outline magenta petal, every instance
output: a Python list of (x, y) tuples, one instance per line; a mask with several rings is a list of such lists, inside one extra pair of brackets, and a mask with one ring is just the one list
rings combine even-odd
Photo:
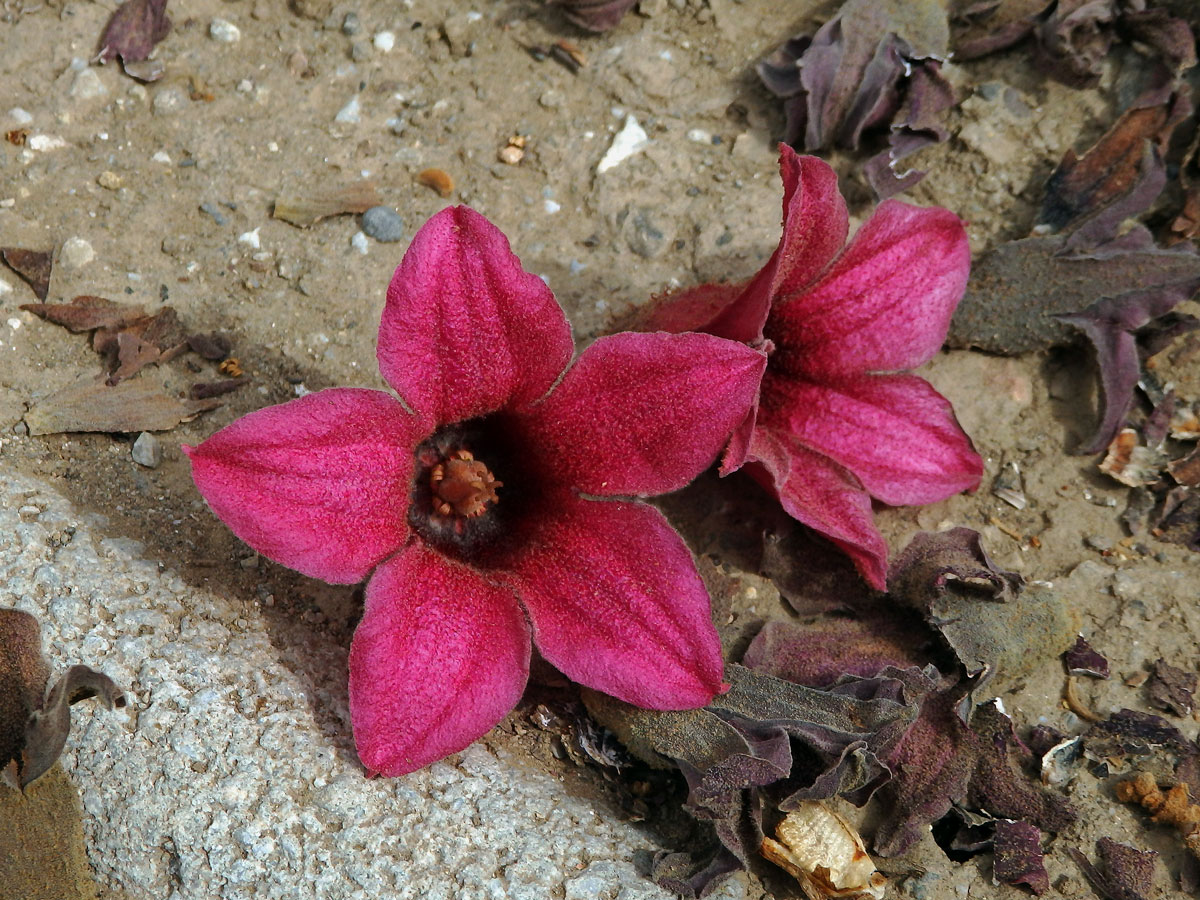
[(784, 186), (782, 236), (774, 254), (747, 286), (736, 304), (729, 305), (703, 330), (716, 335), (749, 343), (762, 337), (764, 325), (773, 306), (812, 283), (830, 263), (842, 247), (848, 231), (848, 215), (844, 199), (839, 192), (836, 173), (826, 162), (811, 156), (799, 156), (788, 145), (780, 145), (780, 171)]
[(767, 333), (779, 349), (778, 364), (791, 372), (822, 379), (830, 375), (911, 369), (927, 361), (942, 345), (952, 314), (965, 290), (969, 269), (969, 248), (963, 224), (955, 215), (942, 208), (919, 208), (890, 199), (862, 226), (844, 252), (818, 282), (791, 300), (775, 303)]
[(721, 689), (723, 668), (720, 644), (711, 619), (709, 598), (686, 545), (657, 510), (642, 503), (585, 499), (563, 494), (546, 515), (531, 522), (520, 549), (500, 578), (509, 579), (524, 603), (533, 624), (534, 641), (545, 658), (574, 681), (647, 709), (682, 709), (705, 705)]
[(331, 389), (250, 413), (209, 437), (196, 448), (186, 448), (196, 486), (215, 512), (236, 535), (261, 554), (306, 575), (334, 583), (355, 583), (403, 544), (409, 534), (406, 520), (415, 445), (426, 435), (400, 403), (386, 392), (361, 389)]
[(529, 413), (530, 442), (547, 459), (561, 481), (587, 493), (599, 495), (655, 495), (682, 488), (711, 464), (753, 405), (766, 364), (765, 354), (736, 343), (704, 334), (624, 333), (597, 340), (581, 355), (552, 393)]
[(381, 322), (377, 354), (382, 376), (425, 421), (443, 424), (475, 417), (506, 407), (521, 407), (545, 394), (569, 362), (574, 351), (569, 324), (545, 282), (524, 270), (502, 233), (479, 213), (461, 205), (438, 212), (418, 231), (390, 283)]
[(801, 443), (831, 458), (854, 473), (873, 497), (893, 505), (919, 505), (938, 501), (959, 492), (977, 487), (983, 472), (982, 460), (955, 419), (951, 404), (925, 381), (916, 375), (867, 375), (818, 385), (796, 379), (772, 378), (769, 386), (770, 422), (791, 432)]
[(658, 296), (637, 311), (636, 330), (646, 332), (663, 331), (672, 333), (709, 332), (708, 326), (728, 307), (739, 299), (745, 288), (744, 284), (709, 283)]
[(747, 471), (776, 496), (787, 513), (830, 540), (850, 557), (867, 582), (877, 590), (886, 590), (888, 545), (874, 525), (870, 498), (854, 475), (835, 462), (804, 446), (787, 433), (760, 426), (754, 432)]
[(364, 614), (351, 645), (349, 689), (353, 728), (360, 759), (371, 772), (392, 776), (409, 773), (466, 747), (502, 719), (518, 702), (527, 680), (531, 651), (529, 628), (515, 596), (467, 567), (453, 563), (420, 544), (414, 544), (378, 568), (367, 586)]

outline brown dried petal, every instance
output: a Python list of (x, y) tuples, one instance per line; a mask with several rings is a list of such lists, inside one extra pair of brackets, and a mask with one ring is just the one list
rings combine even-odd
[(82, 665), (73, 665), (51, 689), (41, 709), (33, 714), (27, 725), (26, 746), (21, 774), (22, 788), (46, 772), (60, 756), (70, 729), (70, 706), (80, 700), (98, 697), (105, 708), (124, 707), (126, 703), (122, 690), (107, 676)]
[(110, 385), (115, 385), (119, 382), (134, 375), (146, 366), (158, 361), (161, 355), (160, 350), (154, 345), (129, 332), (122, 332), (117, 335), (118, 365), (106, 382)]
[(135, 62), (147, 59), (157, 43), (164, 39), (171, 29), (171, 22), (166, 13), (167, 0), (126, 0), (111, 16), (101, 36), (98, 61), (104, 63), (119, 56), (123, 62)]
[(1154, 851), (1141, 851), (1105, 837), (1096, 842), (1101, 866), (1093, 866), (1081, 851), (1070, 847), (1069, 852), (1096, 891), (1109, 900), (1146, 900), (1153, 895), (1153, 866), (1158, 854)]
[(1178, 716), (1185, 716), (1190, 714), (1193, 708), (1193, 695), (1197, 687), (1198, 679), (1196, 674), (1170, 665), (1161, 658), (1154, 663), (1151, 676), (1147, 684), (1150, 704)]
[(0, 248), (0, 255), (8, 266), (29, 284), (38, 299), (43, 301), (47, 298), (53, 263), (53, 251), (37, 251), (20, 248)]
[(300, 193), (280, 197), (274, 204), (273, 217), (300, 227), (309, 227), (324, 218), (340, 214), (361, 213), (382, 203), (373, 183), (369, 181), (360, 181), (322, 192)]
[(1105, 657), (1093, 649), (1083, 636), (1079, 635), (1074, 646), (1062, 655), (1069, 675), (1088, 675), (1107, 680), (1110, 674), (1109, 662)]
[(66, 432), (97, 432), (118, 433), (169, 430), (177, 425), (219, 405), (217, 400), (181, 400), (166, 392), (161, 385), (140, 378), (109, 386), (101, 380), (82, 379), (39, 401), (26, 413), (25, 421), (32, 435), (39, 435)]
[(189, 348), (205, 359), (213, 361), (224, 360), (232, 350), (232, 342), (227, 335), (217, 332), (206, 334), (194, 334), (186, 336)]
[(121, 330), (147, 317), (142, 306), (120, 304), (102, 297), (90, 295), (75, 296), (69, 303), (24, 304), (19, 308), (33, 313), (46, 320), (62, 326), (75, 333), (97, 329)]

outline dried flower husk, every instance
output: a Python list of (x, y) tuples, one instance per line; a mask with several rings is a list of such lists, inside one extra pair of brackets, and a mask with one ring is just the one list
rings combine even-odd
[(781, 821), (775, 830), (778, 841), (765, 836), (760, 851), (764, 857), (796, 877), (809, 900), (872, 898), (879, 900), (884, 896), (886, 878), (876, 868), (866, 849), (861, 836), (845, 818), (821, 802), (805, 801)]

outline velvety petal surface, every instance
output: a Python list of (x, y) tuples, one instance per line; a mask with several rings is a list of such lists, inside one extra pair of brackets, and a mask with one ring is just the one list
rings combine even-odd
[(527, 680), (531, 650), (529, 628), (515, 596), (508, 590), (491, 583), (471, 569), (449, 561), (420, 543), (414, 543), (377, 569), (367, 587), (364, 614), (351, 645), (349, 691), (353, 729), (360, 758), (370, 771), (390, 776), (404, 775), (464, 748), (501, 720), (517, 704)]
[(822, 379), (831, 375), (912, 369), (928, 360), (942, 345), (954, 310), (965, 289), (969, 270), (969, 248), (963, 223), (952, 213), (942, 208), (920, 208), (891, 199), (881, 204), (819, 281), (797, 295), (776, 301), (766, 331), (779, 350), (772, 364), (792, 373)]
[(739, 300), (747, 284), (708, 283), (657, 296), (636, 311), (630, 330), (647, 332), (662, 331), (674, 333), (697, 332), (706, 332), (709, 325), (728, 307)]
[(826, 456), (853, 472), (871, 495), (891, 505), (919, 505), (934, 502), (979, 485), (984, 463), (955, 419), (951, 404), (922, 378), (912, 375), (869, 375), (818, 384), (775, 376), (764, 387), (764, 417), (770, 425), (789, 431), (801, 443)]
[(596, 340), (580, 357), (549, 396), (528, 413), (529, 443), (548, 463), (560, 483), (594, 495), (654, 495), (682, 488), (714, 461), (733, 431), (752, 408), (766, 364), (765, 354), (734, 342), (704, 334), (624, 333)]
[(722, 687), (723, 666), (717, 633), (711, 622), (710, 601), (687, 546), (656, 509), (636, 501), (590, 500), (563, 493), (540, 517), (532, 518), (510, 563), (495, 576), (510, 583), (523, 601), (533, 624), (534, 640), (544, 657), (572, 680), (646, 709), (681, 709), (705, 706)]
[(462, 205), (438, 212), (417, 233), (390, 283), (381, 322), (377, 354), (382, 376), (424, 420), (444, 424), (479, 416), (504, 407), (521, 407), (545, 394), (572, 358), (573, 348), (569, 324), (547, 285), (537, 276), (524, 271), (504, 235), (480, 214)]
[(409, 534), (406, 520), (415, 445), (427, 435), (397, 400), (385, 392), (362, 389), (331, 389), (247, 414), (194, 447), (185, 447), (197, 487), (213, 510), (236, 535), (261, 554), (306, 575), (334, 583), (355, 583), (403, 544)]
[(823, 455), (806, 447), (789, 434), (760, 424), (753, 434), (747, 471), (776, 496), (787, 513), (833, 542), (850, 557), (867, 582), (878, 590), (886, 590), (888, 546), (874, 524), (870, 498), (854, 474)]
[(780, 242), (770, 260), (750, 282), (736, 304), (727, 306), (703, 331), (747, 343), (762, 338), (764, 326), (773, 304), (807, 287), (824, 271), (844, 244), (848, 231), (848, 214), (844, 199), (839, 192), (836, 173), (827, 163), (817, 157), (797, 155), (788, 145), (780, 145), (780, 172), (784, 187), (782, 232)]

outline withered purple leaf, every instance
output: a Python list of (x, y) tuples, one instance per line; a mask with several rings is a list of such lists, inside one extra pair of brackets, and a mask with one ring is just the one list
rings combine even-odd
[(1049, 889), (1049, 878), (1044, 866), (1044, 857), (1041, 847), (1041, 831), (1027, 822), (1007, 820), (998, 820), (995, 824), (994, 847), (994, 874), (997, 881), (1013, 885), (1027, 885), (1038, 897)]
[(1078, 452), (1091, 453), (1105, 448), (1119, 429), (1132, 403), (1140, 366), (1136, 332), (1192, 296), (1200, 286), (1200, 257), (1188, 247), (1161, 249), (1154, 247), (1148, 232), (1139, 226), (1122, 236), (1092, 250), (1067, 250), (1067, 235), (1028, 238), (1001, 244), (975, 261), (968, 287), (952, 321), (947, 340), (952, 347), (971, 347), (1012, 355), (1072, 342), (1079, 332), (1095, 347), (1103, 396), (1101, 423)]
[(916, 184), (927, 173), (914, 169), (901, 172), (896, 169), (899, 162), (924, 147), (944, 141), (949, 137), (949, 133), (942, 123), (944, 113), (955, 105), (957, 101), (952, 85), (941, 73), (940, 63), (931, 60), (912, 68), (904, 101), (891, 126), (888, 141), (888, 149), (867, 160), (864, 166), (864, 173), (877, 198), (882, 200), (901, 192)]
[(1168, 491), (1162, 501), (1157, 520), (1151, 530), (1155, 537), (1164, 542), (1180, 544), (1193, 550), (1200, 551), (1200, 495), (1184, 487), (1176, 487)]
[(602, 32), (615, 27), (629, 10), (634, 6), (637, 0), (549, 0), (549, 5), (561, 7), (566, 17), (575, 24), (589, 31)]
[(50, 668), (42, 656), (40, 630), (36, 619), (28, 613), (11, 609), (0, 609), (0, 781), (15, 789), (22, 790), (46, 772), (60, 756), (70, 729), (70, 704), (96, 696), (108, 709), (125, 706), (124, 694), (108, 677), (83, 665), (74, 665), (49, 689)]
[(956, 60), (969, 60), (1010, 47), (1031, 34), (1034, 30), (1036, 18), (1052, 4), (1053, 0), (968, 0), (956, 4), (951, 21), (955, 29), (952, 44)]
[(0, 255), (6, 264), (29, 285), (39, 300), (43, 301), (47, 298), (53, 265), (53, 251), (38, 251), (21, 248), (6, 247), (0, 249)]
[(1107, 680), (1110, 674), (1109, 662), (1103, 655), (1094, 650), (1083, 636), (1079, 635), (1074, 646), (1063, 654), (1064, 662), (1066, 666), (1067, 673), (1071, 675), (1088, 675)]
[(1082, 852), (1075, 848), (1069, 848), (1069, 852), (1089, 882), (1098, 893), (1109, 900), (1148, 900), (1153, 894), (1153, 864), (1158, 855), (1156, 851), (1143, 851), (1107, 838), (1097, 840), (1097, 850), (1100, 863), (1099, 867), (1093, 865)]
[(846, 554), (810, 529), (790, 521), (779, 530), (767, 533), (763, 540), (760, 568), (763, 575), (771, 580), (792, 609), (802, 616), (855, 608), (877, 593), (867, 584)]
[(1162, 778), (1186, 782), (1194, 797), (1200, 793), (1200, 748), (1167, 720), (1157, 715), (1122, 708), (1101, 722), (1094, 723), (1083, 736), (1084, 752), (1088, 759), (1108, 768), (1133, 768)]
[(101, 35), (97, 61), (103, 63), (118, 57), (124, 62), (137, 62), (147, 59), (156, 45), (166, 37), (171, 27), (171, 22), (166, 13), (167, 0), (127, 0), (114, 11)]
[(1188, 716), (1193, 710), (1193, 696), (1197, 687), (1198, 677), (1196, 673), (1187, 671), (1171, 665), (1160, 658), (1154, 662), (1150, 678), (1147, 683), (1148, 698), (1151, 705), (1157, 708), (1165, 710), (1177, 716)]
[[(850, 0), (811, 37), (802, 36), (789, 40), (757, 68), (766, 87), (784, 100), (787, 119), (785, 141), (798, 149), (858, 148), (864, 132), (890, 125), (901, 107), (910, 72), (947, 59), (949, 34), (945, 4), (936, 0)], [(943, 83), (935, 72), (916, 85), (916, 95), (898, 124), (897, 142), (889, 158), (875, 165), (877, 179), (894, 194), (896, 178), (886, 178), (890, 163), (916, 148), (912, 136), (937, 137)]]

